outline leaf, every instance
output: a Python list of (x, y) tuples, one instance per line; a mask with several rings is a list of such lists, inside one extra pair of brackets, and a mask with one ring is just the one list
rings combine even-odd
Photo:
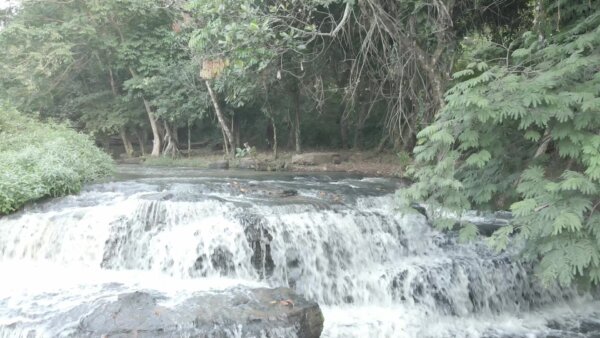
[(504, 226), (495, 231), (487, 240), (488, 245), (489, 245), (497, 252), (499, 252), (506, 249), (509, 242), (510, 236), (514, 230), (513, 226), (507, 225), (509, 226)]
[(534, 211), (538, 204), (537, 203), (534, 198), (529, 198), (513, 203), (510, 207), (511, 211), (517, 216), (520, 217), (528, 215)]
[(529, 130), (524, 134), (524, 138), (533, 142), (534, 142), (538, 141), (541, 137), (541, 134), (537, 131), (533, 130)]
[(474, 75), (474, 71), (471, 69), (465, 69), (454, 73), (453, 76), (454, 79), (457, 79)]
[(467, 165), (472, 166), (479, 168), (483, 168), (487, 162), (491, 159), (491, 155), (488, 151), (484, 149), (477, 153), (471, 155), (467, 158), (466, 163)]
[(462, 242), (469, 242), (475, 240), (477, 236), (479, 233), (479, 229), (474, 224), (470, 223), (465, 223), (461, 228), (459, 232), (459, 240)]
[(553, 224), (553, 230), (552, 234), (555, 235), (562, 233), (562, 231), (567, 230), (572, 231), (576, 231), (580, 230), (582, 225), (581, 220), (577, 215), (570, 212), (561, 212), (555, 220)]

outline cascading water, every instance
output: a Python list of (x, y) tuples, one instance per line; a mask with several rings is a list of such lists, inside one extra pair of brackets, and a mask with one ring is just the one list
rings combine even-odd
[[(168, 172), (158, 171), (109, 183), (92, 185), (79, 195), (53, 200), (0, 220), (0, 337), (71, 336), (83, 312), (90, 310), (80, 308), (80, 303), (92, 299), (99, 304), (125, 291), (156, 290), (168, 296), (164, 303), (180, 304), (193, 294), (241, 286), (290, 286), (306, 298), (320, 303), (325, 317), (324, 337), (595, 337), (600, 334), (600, 304), (590, 296), (583, 296), (556, 286), (542, 287), (531, 277), (530, 268), (511, 260), (507, 254), (492, 254), (483, 243), (458, 244), (452, 234), (444, 234), (432, 229), (422, 215), (402, 215), (394, 210), (393, 191), (399, 186), (392, 180), (318, 177), (273, 176), (228, 178), (220, 174), (180, 170)], [(271, 336), (287, 336), (286, 331)]]

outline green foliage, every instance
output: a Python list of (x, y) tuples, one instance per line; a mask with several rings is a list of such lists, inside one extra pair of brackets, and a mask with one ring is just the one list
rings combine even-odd
[[(402, 201), (425, 200), (434, 208), (444, 208), (458, 211), (474, 208), (498, 209), (510, 207), (515, 217), (512, 226), (501, 229), (490, 238), (491, 245), (501, 251), (512, 241), (525, 242), (523, 257), (538, 262), (539, 276), (546, 282), (557, 280), (565, 286), (577, 279), (600, 285), (600, 231), (598, 227), (600, 199), (600, 54), (600, 11), (591, 9), (592, 2), (582, 1), (568, 5), (583, 10), (563, 16), (561, 21), (539, 30), (526, 32), (512, 42), (512, 53), (508, 57), (505, 50), (500, 54), (491, 43), (478, 43), (480, 50), (466, 54), (471, 60), (464, 69), (455, 74), (456, 83), (446, 94), (446, 105), (433, 124), (419, 132), (419, 144), (415, 149), (416, 164), (408, 171), (418, 181), (403, 193)], [(548, 12), (547, 20), (554, 21), (550, 6)], [(486, 55), (483, 61), (476, 55)]]
[(412, 161), (410, 154), (404, 151), (401, 151), (396, 154), (398, 158), (399, 165), (403, 168), (407, 167)]
[(247, 146), (243, 148), (236, 148), (235, 151), (235, 157), (238, 158), (243, 158), (249, 156), (253, 158), (255, 158), (257, 154), (256, 147), (252, 146), (253, 147)]
[(25, 204), (46, 197), (55, 197), (78, 192), (84, 183), (106, 176), (112, 171), (112, 162), (108, 155), (96, 148), (91, 140), (86, 136), (76, 132), (64, 125), (49, 123), (42, 124), (22, 115), (15, 110), (0, 104), (0, 215), (7, 214), (16, 210)]

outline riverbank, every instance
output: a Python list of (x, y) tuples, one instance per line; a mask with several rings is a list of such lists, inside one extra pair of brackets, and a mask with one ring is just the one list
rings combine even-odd
[(281, 152), (276, 160), (271, 153), (258, 153), (254, 156), (249, 156), (227, 160), (221, 152), (208, 152), (196, 153), (192, 156), (175, 158), (167, 157), (160, 157), (156, 158), (146, 157), (122, 158), (117, 162), (122, 163), (164, 167), (186, 167), (212, 169), (248, 169), (260, 171), (318, 172), (341, 172), (366, 176), (385, 177), (402, 177), (410, 159), (407, 155), (387, 152), (382, 154), (371, 151), (345, 151), (308, 151), (298, 155), (293, 152)]

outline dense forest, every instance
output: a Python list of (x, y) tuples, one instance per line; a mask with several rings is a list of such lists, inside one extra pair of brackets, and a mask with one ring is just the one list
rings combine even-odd
[[(511, 209), (514, 215), (513, 225), (500, 229), (489, 239), (492, 246), (502, 251), (509, 241), (524, 243), (523, 258), (539, 261), (540, 276), (546, 281), (600, 283), (600, 32), (600, 3), (596, 0), (160, 0), (70, 0), (24, 0), (16, 6), (4, 8), (0, 20), (0, 99), (4, 101), (2, 114), (15, 110), (40, 120), (66, 124), (90, 135), (105, 148), (117, 137), (128, 155), (178, 156), (196, 145), (221, 146), (231, 157), (243, 142), (276, 153), (281, 148), (301, 152), (303, 148), (368, 149), (408, 154), (415, 158), (408, 173), (416, 183), (398, 194), (401, 206), (423, 201), (432, 208), (438, 227), (453, 228), (456, 217), (448, 217), (448, 211)], [(476, 226), (462, 223), (460, 234), (465, 241), (478, 234)]]

